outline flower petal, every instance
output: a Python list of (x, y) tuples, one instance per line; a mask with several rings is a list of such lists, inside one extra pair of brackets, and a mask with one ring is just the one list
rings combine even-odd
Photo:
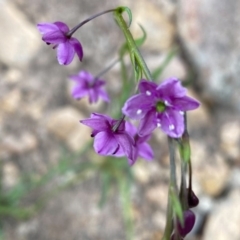
[(122, 109), (123, 114), (133, 119), (140, 119), (144, 117), (145, 115), (151, 108), (154, 104), (154, 100), (150, 97), (145, 94), (141, 93), (133, 96), (127, 100)]
[(51, 23), (40, 23), (36, 25), (38, 26), (37, 27), (41, 34), (45, 34), (51, 32), (57, 31), (59, 30), (57, 26), (55, 24)]
[(176, 138), (177, 138), (181, 137), (184, 131), (184, 120), (183, 116), (179, 111), (175, 111), (170, 109), (164, 112), (159, 116), (161, 127), (164, 132), (171, 137)]
[(89, 72), (87, 71), (82, 70), (82, 72), (81, 70), (78, 74), (79, 78), (79, 81), (84, 81), (88, 83), (92, 83), (94, 79), (93, 75)]
[(137, 147), (138, 151), (138, 155), (143, 158), (147, 160), (153, 160), (154, 156), (154, 155), (153, 151), (151, 147), (148, 143), (144, 142), (146, 143), (139, 144)]
[(89, 96), (89, 102), (92, 103), (96, 103), (98, 100), (98, 91), (97, 93), (96, 89), (92, 88), (89, 88), (88, 92)]
[(80, 120), (80, 124), (81, 123), (89, 127), (98, 132), (100, 131), (104, 131), (110, 129), (111, 127), (108, 120), (104, 118), (100, 117), (92, 117), (84, 120)]
[[(151, 134), (147, 134), (149, 135), (140, 136), (138, 135), (136, 139), (136, 141), (139, 145), (140, 144), (147, 141), (151, 138)], [(154, 121), (155, 123), (155, 120)]]
[(105, 132), (100, 132), (95, 136), (94, 141), (94, 148), (97, 153), (101, 155), (114, 155), (114, 154), (117, 150), (119, 146), (118, 142), (117, 142), (112, 133), (107, 131), (108, 132), (103, 131)]
[(133, 138), (128, 135), (129, 134), (123, 133), (124, 134), (116, 133), (118, 134), (114, 134), (114, 136), (118, 143), (121, 147), (123, 150), (123, 151), (128, 159), (130, 159), (133, 163), (135, 159), (134, 158), (134, 153), (135, 149), (134, 142)]
[(69, 41), (70, 43), (73, 47), (75, 51), (78, 56), (79, 60), (82, 61), (83, 55), (83, 49), (81, 44), (77, 39), (72, 37)]
[(91, 118), (100, 119), (103, 121), (107, 121), (112, 126), (111, 122), (112, 123), (113, 122), (117, 122), (117, 120), (113, 119), (110, 117), (104, 114), (94, 113), (92, 113), (91, 116)]
[(102, 89), (98, 89), (98, 91), (99, 97), (100, 97), (106, 102), (110, 102), (110, 100), (109, 96), (106, 91)]
[[(107, 83), (103, 80), (98, 78), (96, 80), (95, 78), (94, 87), (101, 87)], [(93, 77), (93, 79), (94, 79), (94, 78)]]
[(133, 137), (134, 137), (137, 132), (137, 128), (131, 123), (126, 121), (125, 124), (125, 129), (128, 134)]
[(66, 38), (62, 32), (58, 30), (50, 32), (44, 34), (42, 38), (42, 40), (46, 42), (46, 43), (53, 44), (58, 44), (66, 42)]
[(174, 109), (180, 110), (183, 111), (191, 110), (195, 109), (199, 107), (200, 103), (196, 100), (187, 96), (185, 96), (181, 98), (176, 98), (171, 100), (171, 103)]
[(187, 92), (186, 88), (185, 88), (182, 86), (180, 81), (176, 78), (170, 78), (163, 81), (157, 88), (157, 92), (158, 90), (159, 97), (164, 99), (165, 97), (169, 98), (173, 97), (178, 98), (176, 97), (181, 97), (185, 96)]
[(88, 95), (88, 89), (87, 89), (82, 86), (75, 86), (72, 90), (72, 97), (76, 99), (79, 99), (84, 97)]
[(67, 65), (71, 63), (74, 57), (75, 52), (73, 46), (67, 41), (64, 43), (62, 43), (58, 45), (57, 52), (57, 58), (60, 65)]
[(155, 129), (157, 125), (156, 120), (156, 111), (153, 109), (147, 113), (143, 119), (141, 119), (139, 124), (138, 131), (139, 136), (142, 137), (151, 134), (151, 132)]
[(158, 86), (156, 83), (148, 81), (143, 79), (143, 80), (140, 81), (139, 86), (139, 90), (142, 94), (143, 93), (151, 94), (155, 92)]
[(69, 28), (65, 23), (58, 21), (59, 22), (54, 22), (54, 23), (58, 28), (59, 30), (66, 34), (67, 33), (69, 32)]
[(86, 71), (83, 70), (81, 71), (76, 75), (71, 75), (70, 78), (72, 80), (76, 82), (77, 82), (78, 85), (88, 86), (90, 82), (91, 83), (92, 83), (94, 79), (94, 78), (91, 73), (90, 73)]

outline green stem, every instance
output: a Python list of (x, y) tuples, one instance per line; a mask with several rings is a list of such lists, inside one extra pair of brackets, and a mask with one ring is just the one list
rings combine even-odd
[(124, 222), (126, 230), (126, 236), (127, 240), (132, 240), (134, 237), (134, 231), (133, 220), (131, 204), (130, 188), (130, 184), (127, 179), (118, 178), (118, 183), (120, 190), (120, 194), (123, 211), (123, 214)]
[(114, 14), (115, 18), (125, 37), (129, 48), (130, 54), (131, 55), (133, 55), (134, 59), (136, 59), (137, 62), (143, 71), (146, 78), (151, 81), (153, 80), (152, 76), (137, 46), (130, 31), (129, 30), (125, 21), (122, 16), (122, 10), (123, 9), (119, 8), (115, 10)]
[(181, 184), (180, 195), (180, 199), (183, 210), (189, 209), (188, 208), (187, 194), (186, 179), (186, 170), (187, 164), (183, 161), (185, 160), (181, 159)]
[(170, 181), (173, 183), (174, 191), (177, 191), (177, 186), (176, 171), (175, 154), (175, 146), (174, 139), (170, 137), (168, 137), (169, 154), (170, 156)]
[(173, 210), (172, 201), (170, 195), (171, 193), (172, 183), (169, 184), (168, 198), (167, 213), (166, 218), (167, 216), (166, 224), (164, 232), (164, 236), (163, 236), (162, 240), (169, 240), (173, 229)]
[(164, 232), (164, 238), (163, 236), (162, 240), (169, 240), (171, 236), (171, 234), (173, 230), (173, 204), (170, 194), (171, 196), (171, 192), (177, 192), (177, 184), (176, 173), (175, 154), (175, 147), (174, 140), (170, 137), (168, 137), (168, 141), (170, 160), (170, 182), (168, 196), (167, 218), (166, 224)]

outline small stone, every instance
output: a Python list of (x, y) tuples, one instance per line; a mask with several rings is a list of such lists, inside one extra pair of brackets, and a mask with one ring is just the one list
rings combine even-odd
[(239, 121), (235, 121), (231, 122), (228, 122), (224, 124), (221, 128), (220, 136), (221, 138), (221, 146), (225, 153), (230, 157), (234, 159), (240, 159), (240, 146), (239, 148), (240, 140), (240, 125)]
[[(191, 129), (195, 128), (195, 129), (200, 126), (201, 127), (207, 127), (209, 126), (209, 122), (211, 122), (211, 118), (208, 110), (205, 104), (200, 102), (200, 107), (196, 109), (193, 111), (189, 111), (187, 112), (188, 120), (188, 128), (191, 133)], [(199, 97), (193, 90), (189, 89), (188, 90), (188, 95), (191, 97), (200, 101), (200, 99)]]
[(214, 162), (213, 166), (209, 164), (204, 167), (201, 172), (200, 182), (203, 190), (206, 194), (214, 197), (217, 196), (222, 193), (222, 192), (225, 188), (227, 185), (227, 181), (229, 174), (229, 169), (224, 160), (221, 156), (216, 154), (217, 155), (212, 156), (212, 159)]
[(80, 119), (84, 119), (87, 117), (83, 116), (80, 112), (71, 107), (64, 107), (66, 108), (59, 109), (53, 112), (49, 117), (46, 122), (47, 128), (51, 133), (57, 137), (62, 140), (68, 145), (70, 149), (74, 151), (78, 151), (91, 139), (90, 136), (91, 133), (90, 128), (86, 127), (79, 123)]
[(0, 109), (4, 112), (8, 113), (12, 113), (18, 109), (20, 104), (21, 97), (21, 93), (20, 90), (16, 89), (10, 92), (1, 99), (0, 100)]
[(140, 183), (145, 184), (148, 182), (149, 182), (151, 176), (149, 175), (152, 173), (150, 173), (148, 168), (146, 167), (146, 163), (138, 161), (136, 165), (135, 163), (133, 170), (135, 178), (140, 182)]
[[(197, 141), (191, 138), (191, 156), (193, 172), (193, 179), (196, 183), (200, 185), (201, 190), (206, 194), (212, 197), (215, 197), (222, 193), (222, 192), (227, 186), (227, 180), (229, 176), (230, 171), (228, 166), (225, 160), (221, 155), (217, 153), (213, 153), (212, 150), (208, 149), (207, 143), (201, 141)], [(202, 191), (196, 191), (197, 196)]]
[(21, 80), (22, 76), (22, 72), (19, 70), (15, 68), (10, 68), (12, 69), (9, 69), (6, 73), (3, 78), (3, 80), (7, 83), (13, 84), (19, 82)]
[[(133, 1), (132, 6), (129, 6), (134, 14), (134, 22), (144, 24), (144, 29), (146, 29), (148, 36), (144, 44), (147, 49), (154, 51), (159, 51), (164, 49), (168, 49), (171, 45), (173, 41), (175, 34), (175, 28), (172, 22), (166, 17), (161, 9), (156, 6), (153, 2), (149, 1), (142, 1), (134, 3)], [(142, 31), (138, 24), (132, 24), (131, 29), (133, 36), (142, 36)], [(143, 23), (142, 23), (143, 19), (149, 19)], [(161, 31), (156, 31), (156, 29), (161, 29)], [(156, 42), (158, 44), (152, 44)]]
[(46, 105), (45, 101), (43, 101), (39, 100), (41, 101), (36, 101), (25, 104), (24, 107), (25, 114), (35, 120), (39, 120), (38, 121), (42, 119), (43, 115), (44, 106)]
[(16, 165), (10, 162), (6, 162), (3, 166), (3, 170), (2, 168), (3, 174), (2, 179), (3, 187), (6, 189), (8, 189), (15, 186), (18, 183), (19, 179), (19, 170), (16, 166)]
[[(181, 80), (186, 78), (187, 76), (187, 69), (184, 63), (177, 54), (176, 56), (174, 56), (164, 69), (163, 71), (157, 80), (157, 83), (159, 83), (164, 80), (173, 76)], [(159, 68), (163, 63), (167, 57), (169, 53), (169, 50), (168, 50), (166, 51), (165, 51), (159, 55), (155, 56), (156, 55), (151, 55), (151, 56), (146, 58), (146, 61), (150, 67), (150, 68), (154, 70)]]
[(40, 35), (37, 30), (27, 19), (22, 12), (17, 9), (10, 1), (0, 1), (0, 20), (1, 24), (0, 31), (0, 36), (5, 36), (0, 39), (1, 50), (0, 53), (0, 60), (7, 65), (12, 66), (21, 67), (29, 63), (30, 59), (34, 56), (38, 49), (41, 43), (41, 39)]
[(223, 200), (217, 204), (215, 203), (213, 207), (209, 217), (207, 220), (206, 226), (204, 230), (203, 239), (204, 240), (214, 239), (215, 240), (224, 240), (228, 239), (235, 240), (239, 240), (240, 238), (240, 210), (239, 206), (240, 198), (240, 192), (238, 188), (233, 190), (232, 190), (228, 196)]
[(159, 166), (158, 162), (154, 160), (150, 162), (147, 161), (141, 158), (140, 157), (136, 163), (135, 163), (133, 168), (132, 169), (134, 173), (136, 180), (143, 184), (146, 184), (153, 180), (160, 179), (164, 175), (163, 171), (166, 171)]
[(156, 186), (153, 186), (149, 187), (146, 193), (146, 196), (149, 201), (159, 206), (163, 209), (166, 209), (168, 196), (168, 185), (162, 183)]
[[(222, 106), (219, 111), (222, 111), (222, 107), (234, 109), (238, 113), (240, 112), (239, 77), (239, 59), (237, 54), (240, 50), (239, 33), (234, 29), (239, 29), (240, 25), (239, 12), (239, 1), (233, 0), (194, 0), (190, 1), (186, 0), (180, 0), (178, 3), (176, 24), (177, 22), (179, 36), (184, 47), (189, 60), (195, 68), (198, 74), (198, 84), (202, 89), (202, 98), (212, 104), (216, 103)], [(219, 17), (220, 15), (225, 17)]]
[(152, 217), (152, 221), (153, 223), (157, 228), (158, 229), (163, 231), (166, 224), (166, 213), (163, 211), (158, 211), (154, 213)]
[(12, 135), (8, 135), (0, 141), (0, 157), (1, 155), (10, 154), (21, 154), (34, 150), (38, 146), (38, 142), (36, 136), (29, 132), (24, 132), (19, 136)]

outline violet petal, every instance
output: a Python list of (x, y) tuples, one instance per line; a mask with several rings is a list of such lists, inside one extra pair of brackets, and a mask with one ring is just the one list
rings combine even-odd
[(177, 138), (181, 137), (184, 131), (184, 120), (183, 116), (179, 111), (175, 111), (170, 109), (171, 110), (167, 110), (161, 114), (159, 118), (160, 120), (161, 127), (164, 132), (171, 137), (176, 138)]
[(52, 23), (40, 23), (36, 25), (38, 26), (37, 27), (41, 34), (45, 34), (50, 32), (59, 31), (58, 27), (54, 24)]
[(142, 93), (144, 93), (148, 95), (149, 96), (151, 96), (152, 93), (155, 93), (158, 86), (156, 83), (145, 80), (141, 80), (139, 84), (139, 91)]
[(75, 52), (73, 47), (67, 40), (67, 42), (59, 44), (57, 50), (57, 58), (60, 65), (67, 65), (71, 63), (74, 57)]
[(123, 114), (133, 119), (140, 119), (144, 117), (146, 113), (150, 110), (154, 103), (152, 99), (153, 98), (151, 98), (145, 94), (141, 94), (143, 93), (132, 96), (130, 99), (129, 98), (123, 107), (122, 110)]
[(95, 150), (98, 154), (107, 156), (112, 155), (116, 152), (117, 149), (119, 144), (118, 143), (111, 132), (105, 131), (104, 132), (100, 132), (95, 136), (94, 141), (94, 148)]
[(144, 143), (137, 145), (138, 153), (138, 155), (144, 159), (149, 161), (152, 160), (153, 160), (154, 156), (154, 155), (153, 151), (151, 147), (148, 143), (144, 142)]
[(58, 21), (53, 23), (59, 28), (59, 30), (66, 34), (67, 33), (69, 32), (69, 28), (65, 23)]
[(195, 109), (199, 107), (200, 103), (194, 99), (187, 96), (185, 96), (181, 98), (176, 98), (172, 99), (170, 103), (173, 105), (174, 109), (180, 110), (182, 111), (186, 111)]
[(185, 96), (187, 92), (186, 88), (185, 88), (182, 86), (180, 81), (176, 78), (169, 78), (162, 82), (157, 88), (157, 90), (161, 97), (181, 97)]
[(83, 49), (81, 44), (77, 39), (72, 37), (69, 41), (70, 43), (73, 47), (75, 51), (78, 56), (79, 60), (82, 61), (83, 55)]
[(139, 136), (143, 137), (144, 136), (151, 134), (152, 131), (157, 127), (156, 122), (156, 113), (154, 108), (153, 110), (149, 111), (145, 116), (145, 117), (141, 119), (138, 128), (138, 132)]

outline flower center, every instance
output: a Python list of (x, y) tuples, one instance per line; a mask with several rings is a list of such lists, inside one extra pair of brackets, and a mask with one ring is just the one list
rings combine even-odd
[(165, 111), (166, 107), (167, 106), (163, 103), (165, 102), (160, 101), (158, 103), (157, 101), (156, 108), (157, 112), (161, 112), (160, 113)]

